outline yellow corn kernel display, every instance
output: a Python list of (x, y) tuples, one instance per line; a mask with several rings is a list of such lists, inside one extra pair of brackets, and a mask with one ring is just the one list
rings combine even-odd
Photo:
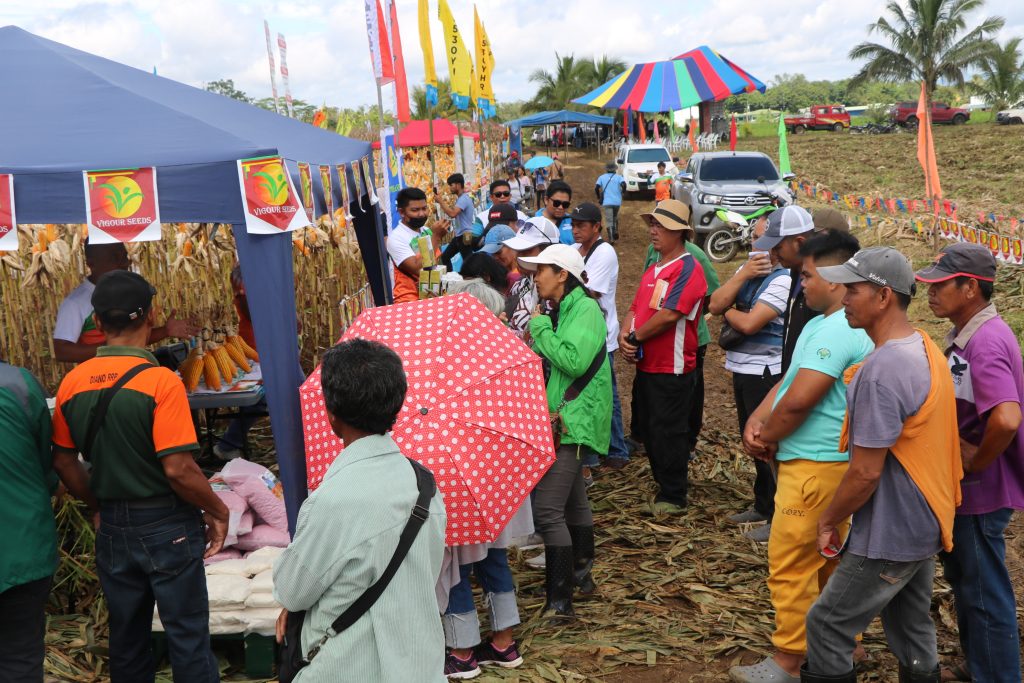
[(251, 367), (246, 358), (243, 351), (235, 344), (228, 342), (223, 345), (228, 355), (236, 366), (246, 373), (251, 372)]
[(221, 390), (221, 383), (218, 366), (213, 354), (208, 353), (199, 355), (202, 361), (204, 379), (209, 389), (217, 391)]

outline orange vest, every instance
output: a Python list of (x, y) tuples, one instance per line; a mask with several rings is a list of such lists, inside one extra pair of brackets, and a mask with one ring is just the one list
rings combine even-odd
[[(961, 501), (960, 481), (963, 477), (963, 473), (954, 389), (946, 358), (942, 352), (924, 331), (917, 330), (923, 339), (928, 358), (931, 380), (928, 396), (917, 413), (906, 420), (898, 440), (890, 449), (921, 492), (939, 524), (943, 547), (948, 552), (953, 548), (952, 531), (955, 512)], [(841, 434), (839, 451), (847, 451), (849, 446), (849, 412), (847, 412)], [(858, 364), (846, 370), (845, 379), (848, 385), (862, 364)]]

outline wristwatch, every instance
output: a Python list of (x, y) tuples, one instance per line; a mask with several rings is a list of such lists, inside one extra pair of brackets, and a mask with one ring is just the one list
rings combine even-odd
[(635, 331), (634, 332), (630, 332), (628, 336), (626, 337), (625, 341), (632, 346), (639, 346), (640, 344), (639, 340), (636, 338)]

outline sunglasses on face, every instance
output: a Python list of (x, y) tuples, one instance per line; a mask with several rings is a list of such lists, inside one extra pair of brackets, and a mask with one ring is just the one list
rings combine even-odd
[(510, 197), (511, 193), (508, 191), (504, 192), (497, 192), (491, 193), (495, 197)]
[(554, 208), (563, 208), (567, 209), (571, 206), (571, 201), (549, 200)]

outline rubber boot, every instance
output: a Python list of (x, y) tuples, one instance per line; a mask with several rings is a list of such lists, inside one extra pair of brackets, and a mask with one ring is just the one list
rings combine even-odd
[(595, 553), (594, 534), (593, 526), (569, 526), (568, 529), (572, 540), (574, 569), (574, 584), (581, 594), (589, 595), (595, 592), (597, 588), (591, 573), (594, 562)]
[(545, 582), (546, 600), (544, 608), (545, 616), (575, 618), (572, 601), (574, 577), (573, 568), (573, 548), (569, 546), (545, 546), (546, 562), (545, 572), (546, 578)]
[(919, 673), (914, 671), (900, 663), (899, 666), (899, 675), (898, 677), (899, 683), (939, 683), (941, 680), (940, 669), (938, 664), (933, 671), (928, 673)]
[(807, 662), (801, 666), (800, 673), (800, 677), (801, 683), (856, 683), (857, 678), (855, 670), (852, 670), (846, 674), (836, 676), (810, 673), (807, 668)]

